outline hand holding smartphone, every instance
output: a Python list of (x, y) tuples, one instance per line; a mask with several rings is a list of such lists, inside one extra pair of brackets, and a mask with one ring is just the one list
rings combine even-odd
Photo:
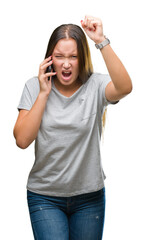
[(48, 84), (47, 81), (47, 80), (51, 80), (53, 76), (54, 76), (58, 73), (54, 72), (54, 70), (52, 64), (53, 64), (52, 57), (52, 56), (47, 57), (49, 58), (44, 59), (44, 61), (40, 64), (39, 69), (38, 77), (40, 86), (40, 92), (44, 92), (45, 94), (49, 95), (51, 90), (51, 81), (48, 81)]

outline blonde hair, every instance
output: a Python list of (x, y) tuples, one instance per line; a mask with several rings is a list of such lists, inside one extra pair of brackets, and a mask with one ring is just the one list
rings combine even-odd
[(106, 108), (103, 114), (102, 119), (102, 139), (104, 142), (104, 134), (106, 121), (107, 113), (107, 108)]
[(102, 126), (104, 130), (105, 128), (106, 118), (107, 112), (107, 108), (106, 108), (103, 114), (102, 121)]

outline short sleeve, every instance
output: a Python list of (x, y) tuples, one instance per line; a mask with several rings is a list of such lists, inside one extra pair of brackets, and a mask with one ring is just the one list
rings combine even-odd
[(30, 110), (32, 106), (32, 100), (31, 95), (28, 88), (26, 84), (25, 85), (22, 93), (19, 104), (17, 108), (19, 111), (21, 109)]
[(111, 79), (109, 75), (107, 74), (100, 74), (100, 78), (99, 89), (99, 93), (98, 91), (99, 95), (99, 101), (101, 102), (102, 106), (106, 107), (107, 105), (111, 104), (115, 104), (119, 102), (119, 101), (114, 102), (110, 102), (106, 99), (105, 92), (106, 86), (109, 85), (107, 84), (111, 82)]
[(30, 110), (35, 102), (38, 96), (40, 89), (38, 77), (34, 77), (30, 79), (25, 83), (25, 84), (20, 100), (18, 107), (17, 107), (19, 111), (21, 109)]

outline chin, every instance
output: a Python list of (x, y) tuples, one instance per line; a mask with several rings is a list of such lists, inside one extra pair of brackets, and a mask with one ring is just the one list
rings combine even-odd
[(58, 83), (59, 82), (63, 85), (69, 85), (73, 84), (76, 80), (71, 79), (65, 80), (67, 79), (57, 78)]

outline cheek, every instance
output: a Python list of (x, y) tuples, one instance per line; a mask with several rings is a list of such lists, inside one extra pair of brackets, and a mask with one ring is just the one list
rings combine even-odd
[(57, 70), (61, 69), (61, 63), (57, 62), (59, 61), (53, 60), (53, 67), (55, 71), (59, 71)]
[(79, 68), (78, 61), (74, 66), (74, 68), (76, 72), (77, 76), (79, 73)]

